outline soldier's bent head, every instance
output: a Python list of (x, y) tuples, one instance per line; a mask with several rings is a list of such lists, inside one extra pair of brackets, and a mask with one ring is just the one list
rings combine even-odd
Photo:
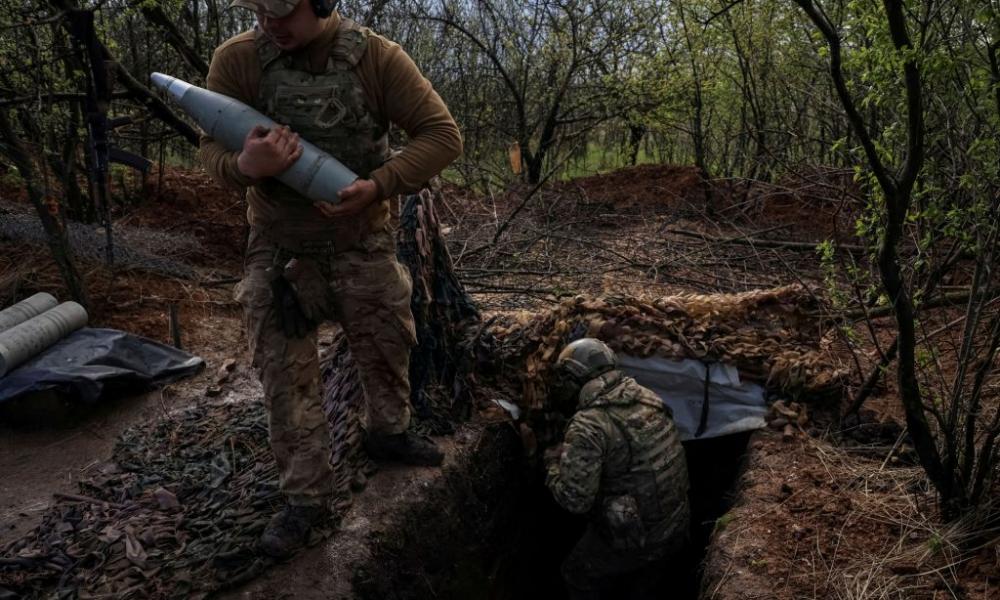
[(272, 40), (277, 47), (284, 51), (296, 50), (311, 42), (323, 29), (323, 19), (331, 14), (336, 4), (334, 0), (232, 0), (230, 7), (246, 8), (254, 11), (260, 27)]

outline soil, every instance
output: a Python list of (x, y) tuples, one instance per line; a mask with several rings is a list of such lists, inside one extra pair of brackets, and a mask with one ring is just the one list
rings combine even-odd
[(977, 540), (971, 527), (941, 525), (933, 498), (919, 466), (888, 456), (886, 448), (839, 447), (827, 441), (799, 434), (788, 440), (773, 430), (755, 434), (736, 505), (717, 521), (703, 580), (703, 597), (716, 599), (879, 598), (963, 598), (971, 600), (995, 598), (1000, 591), (1000, 550), (994, 533)]
[(583, 177), (561, 184), (557, 188), (568, 192), (577, 191), (582, 194), (584, 202), (597, 203), (605, 202), (620, 206), (638, 206), (648, 204), (666, 204), (680, 200), (695, 200), (699, 186), (699, 176), (696, 168), (687, 166), (665, 165), (642, 165), (636, 167), (618, 170), (605, 174)]
[[(725, 242), (737, 238), (857, 244), (850, 222), (858, 215), (848, 178), (821, 170), (768, 185), (713, 180), (711, 205), (706, 205), (703, 185), (691, 167), (645, 166), (558, 184), (544, 190), (518, 212), (525, 189), (515, 188), (489, 197), (450, 188), (441, 216), (459, 273), (487, 315), (542, 306), (578, 292), (659, 295), (681, 292), (739, 291), (801, 281), (821, 291), (823, 279), (812, 251), (768, 249)], [(731, 508), (727, 487), (716, 481), (716, 514), (706, 511), (698, 526), (714, 532), (703, 579), (703, 598), (991, 598), (1000, 593), (1000, 547), (996, 533), (970, 541), (967, 528), (942, 526), (924, 477), (904, 447), (880, 436), (902, 421), (891, 379), (867, 405), (867, 426), (877, 437), (864, 443), (841, 434), (839, 425), (816, 419), (787, 435), (769, 429), (753, 436)], [(140, 226), (195, 236), (200, 248), (184, 258), (198, 273), (195, 280), (166, 277), (140, 270), (109, 272), (99, 264), (79, 264), (91, 290), (93, 325), (114, 327), (169, 343), (168, 307), (179, 307), (183, 345), (209, 362), (203, 375), (141, 397), (117, 400), (79, 423), (57, 430), (0, 430), (0, 545), (33, 526), (54, 492), (73, 493), (82, 469), (107, 458), (114, 437), (131, 423), (162, 418), (163, 412), (201, 401), (220, 364), (233, 357), (247, 370), (246, 345), (231, 288), (238, 275), (245, 231), (243, 202), (198, 172), (169, 169), (159, 190), (153, 175), (143, 203), (117, 215), (116, 227)], [(472, 520), (482, 507), (467, 500), (502, 493), (486, 481), (461, 483), (455, 471), (443, 478), (388, 472), (378, 474), (347, 521), (337, 549), (319, 547), (272, 571), (231, 597), (307, 597), (334, 573), (352, 573), (351, 584), (373, 597), (389, 597), (403, 589), (427, 591), (445, 582), (493, 580), (500, 591), (521, 574), (460, 535), (448, 543), (458, 523), (464, 535), (487, 541), (498, 526), (524, 517), (496, 512), (497, 524)], [(5, 305), (41, 290), (65, 295), (46, 249), (0, 238), (0, 301)], [(363, 550), (374, 562), (397, 566), (402, 578), (388, 579), (375, 572), (351, 572), (352, 560)], [(462, 547), (474, 547), (478, 567), (459, 572), (441, 567)], [(575, 536), (572, 522), (544, 549), (547, 556), (565, 552)], [(0, 187), (0, 219), (6, 203), (24, 204), (21, 190)], [(831, 345), (831, 358), (841, 364), (854, 364), (844, 345)], [(433, 512), (447, 503), (472, 511), (467, 514)], [(534, 538), (516, 538), (507, 548), (539, 543)], [(381, 537), (389, 530), (408, 532), (400, 541)], [(475, 439), (461, 436), (451, 448), (475, 445)], [(892, 339), (890, 326), (878, 332), (884, 346)], [(553, 582), (557, 559), (543, 565)], [(724, 463), (735, 471), (739, 458), (729, 454)], [(430, 532), (436, 546), (414, 542)], [(866, 369), (875, 353), (862, 357)]]
[(239, 194), (222, 187), (199, 171), (168, 170), (164, 174), (161, 188), (158, 174), (154, 172), (148, 178), (142, 204), (117, 221), (121, 225), (143, 226), (166, 232), (181, 232), (195, 237), (201, 246), (201, 251), (187, 258), (191, 263), (199, 266), (212, 267), (221, 271), (239, 272), (248, 231), (246, 225), (246, 203)]

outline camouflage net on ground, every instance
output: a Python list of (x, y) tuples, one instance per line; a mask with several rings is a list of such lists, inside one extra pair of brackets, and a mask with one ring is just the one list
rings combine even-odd
[(524, 312), (494, 320), (490, 331), (496, 341), (495, 355), (504, 370), (521, 386), (523, 408), (542, 409), (547, 393), (547, 380), (558, 353), (569, 341), (587, 336), (601, 339), (619, 353), (640, 357), (657, 356), (673, 360), (690, 359), (731, 364), (737, 367), (742, 377), (792, 397), (821, 396), (840, 393), (846, 372), (833, 366), (823, 348), (828, 343), (815, 315), (815, 298), (801, 286), (788, 286), (735, 294), (682, 294), (654, 299), (627, 297), (574, 297), (547, 311), (532, 313)]
[[(275, 562), (257, 551), (257, 540), (271, 516), (284, 503), (278, 486), (276, 465), (268, 441), (267, 414), (260, 400), (245, 400), (192, 407), (165, 419), (127, 429), (116, 444), (112, 459), (92, 470), (79, 484), (80, 494), (59, 496), (36, 529), (0, 551), (0, 598), (198, 598), (256, 577)], [(336, 344), (323, 361), (324, 406), (330, 426), (335, 495), (332, 508), (339, 517), (351, 507), (353, 491), (361, 490), (374, 469), (361, 447), (361, 389), (356, 370), (343, 344)], [(336, 519), (313, 533), (312, 545), (336, 531)]]
[[(245, 401), (193, 407), (169, 418), (126, 430), (116, 445), (112, 460), (96, 467), (80, 484), (80, 495), (63, 495), (47, 510), (39, 527), (6, 547), (0, 556), (0, 598), (5, 590), (17, 598), (202, 598), (211, 592), (253, 578), (273, 562), (256, 551), (256, 540), (281, 501), (275, 464), (268, 445), (266, 412), (259, 401)], [(331, 533), (336, 524), (331, 522), (328, 528), (317, 532), (314, 542)]]

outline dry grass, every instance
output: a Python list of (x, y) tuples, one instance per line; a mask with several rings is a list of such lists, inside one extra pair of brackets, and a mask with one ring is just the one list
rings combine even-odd
[(953, 523), (942, 523), (927, 494), (921, 492), (928, 482), (921, 467), (887, 467), (888, 460), (878, 464), (869, 460), (860, 460), (849, 452), (818, 442), (813, 442), (816, 453), (831, 480), (843, 483), (842, 491), (851, 501), (851, 510), (844, 518), (843, 529), (853, 527), (874, 532), (893, 532), (886, 536), (872, 536), (861, 552), (842, 551), (841, 543), (850, 543), (847, 536), (841, 535), (832, 550), (818, 546), (811, 555), (824, 578), (826, 589), (841, 600), (909, 599), (922, 592), (945, 598), (967, 598), (955, 585), (961, 578), (960, 569), (984, 548), (996, 546), (1000, 541), (1000, 527), (984, 528), (982, 515), (991, 513), (991, 507)]

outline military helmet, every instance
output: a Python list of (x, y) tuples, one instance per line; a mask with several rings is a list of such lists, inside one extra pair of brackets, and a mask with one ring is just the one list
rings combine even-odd
[(265, 15), (270, 18), (280, 19), (288, 15), (294, 10), (301, 0), (234, 0), (229, 4), (230, 8), (237, 7), (246, 8), (258, 13)]
[(582, 338), (571, 343), (565, 347), (559, 355), (556, 362), (557, 368), (566, 372), (578, 382), (583, 383), (609, 371), (614, 370), (617, 366), (617, 359), (615, 353), (605, 344), (596, 338)]
[[(283, 18), (292, 12), (302, 0), (234, 0), (230, 3), (230, 7), (239, 7), (246, 8), (265, 15), (271, 18)], [(309, 0), (315, 15), (320, 18), (328, 17), (335, 9), (340, 0)]]

